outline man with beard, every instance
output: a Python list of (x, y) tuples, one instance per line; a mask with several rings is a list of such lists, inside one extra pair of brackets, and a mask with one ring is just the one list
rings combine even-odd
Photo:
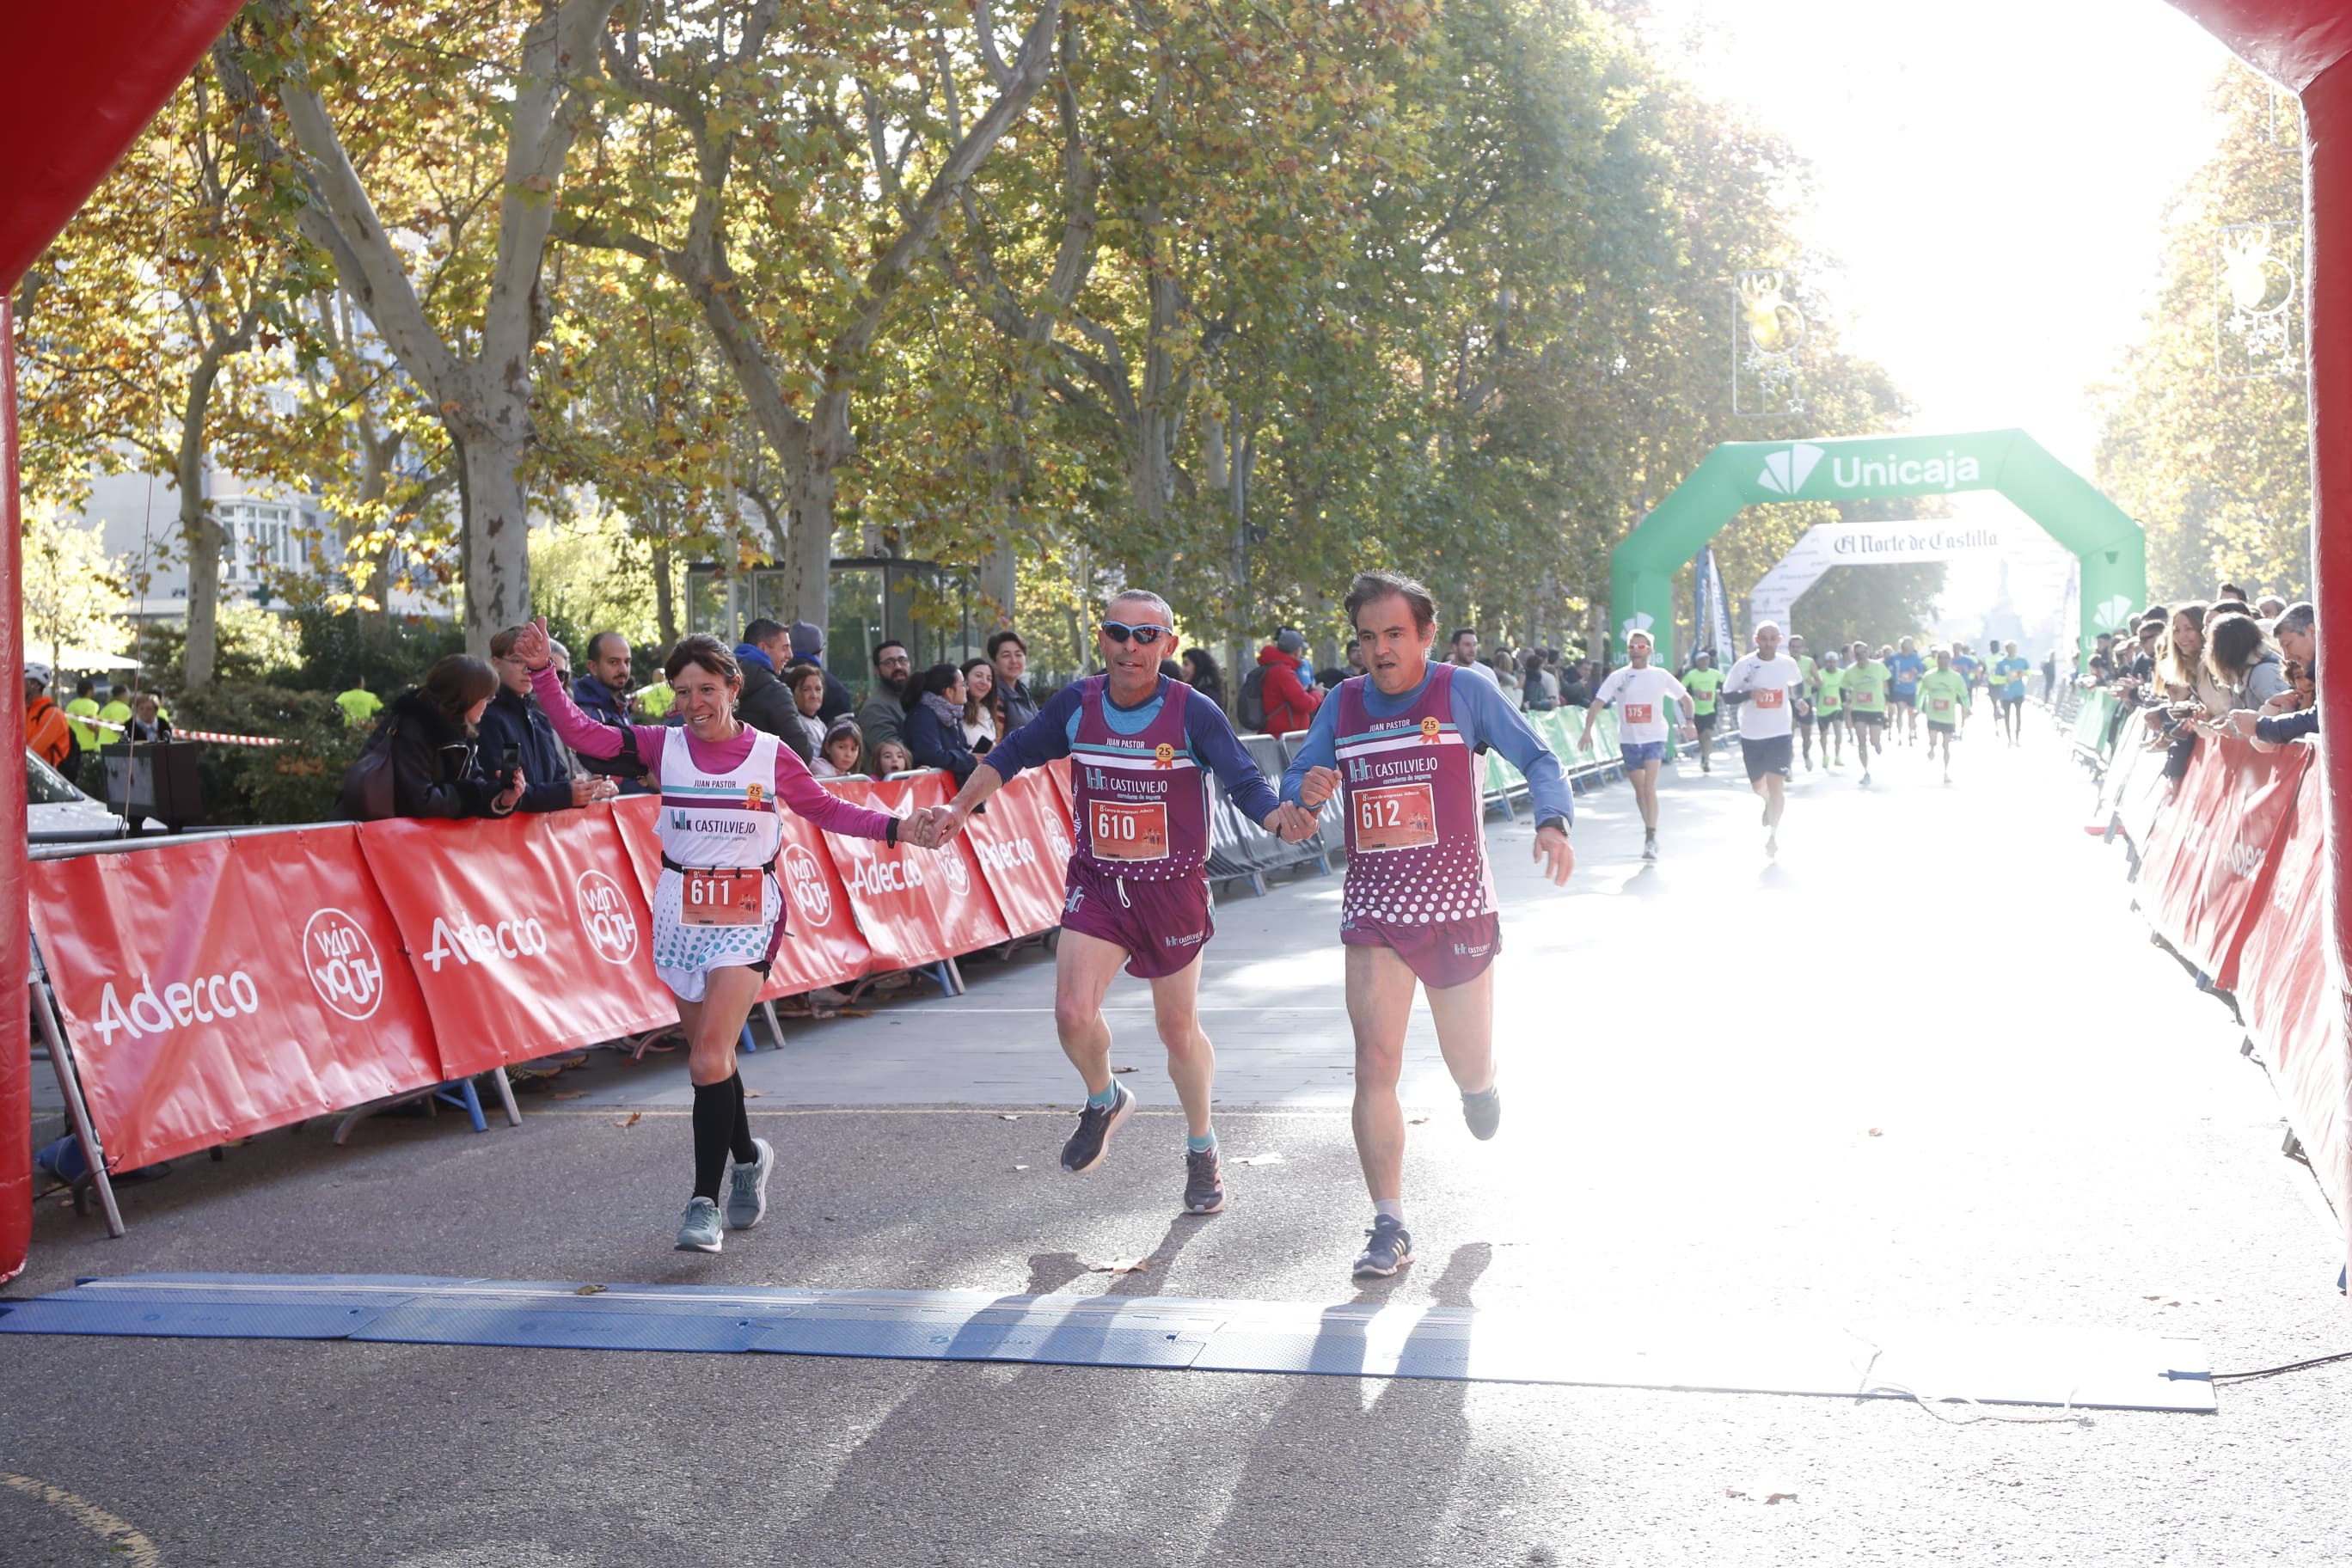
[(872, 655), (876, 679), (872, 692), (856, 711), (856, 718), (864, 738), (866, 755), (874, 757), (884, 742), (898, 741), (904, 744), (905, 706), (911, 689), (911, 659), (906, 645), (891, 638), (878, 645)]

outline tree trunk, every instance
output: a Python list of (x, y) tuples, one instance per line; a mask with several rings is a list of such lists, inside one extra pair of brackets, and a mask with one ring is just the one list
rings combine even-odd
[[(182, 540), (188, 557), (188, 589), (183, 679), (186, 690), (200, 691), (212, 682), (216, 660), (219, 588), (224, 533), (205, 495), (205, 433), (209, 399), (224, 359), (243, 346), (233, 339), (209, 343), (191, 375), (174, 468)], [(244, 334), (249, 338), (250, 317)]]
[(674, 647), (681, 634), (677, 621), (671, 545), (667, 530), (657, 526), (651, 542), (651, 559), (654, 580), (657, 631), (665, 649)]
[(833, 468), (813, 461), (798, 469), (792, 481), (788, 536), (788, 602), (794, 618), (827, 626), (835, 486)]
[(449, 428), (463, 474), (465, 526), (461, 533), (461, 567), (465, 585), (466, 646), (478, 656), (487, 654), (490, 637), (499, 630), (529, 620), (528, 506), (520, 473), (530, 438), (527, 422), (520, 437), (503, 438), (493, 429), (475, 426), (461, 434), (454, 425)]

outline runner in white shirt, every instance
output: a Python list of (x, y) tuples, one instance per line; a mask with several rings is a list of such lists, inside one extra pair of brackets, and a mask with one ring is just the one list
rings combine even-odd
[(1776, 623), (1761, 622), (1753, 634), (1756, 651), (1738, 660), (1727, 673), (1721, 698), (1737, 707), (1743, 755), (1753, 790), (1764, 799), (1763, 825), (1767, 827), (1766, 854), (1777, 856), (1777, 826), (1784, 809), (1786, 783), (1790, 771), (1794, 703), (1802, 697), (1803, 675), (1797, 662), (1780, 652), (1781, 633)]
[(1589, 707), (1579, 749), (1591, 752), (1592, 732), (1601, 708), (1616, 705), (1623, 772), (1632, 783), (1644, 826), (1643, 860), (1657, 859), (1656, 828), (1658, 814), (1656, 783), (1660, 766), (1670, 743), (1670, 729), (1666, 716), (1668, 700), (1679, 702), (1682, 710), (1681, 735), (1687, 740), (1696, 733), (1691, 723), (1693, 706), (1689, 693), (1671, 673), (1650, 664), (1654, 645), (1649, 633), (1637, 630), (1628, 636), (1629, 664), (1609, 673)]

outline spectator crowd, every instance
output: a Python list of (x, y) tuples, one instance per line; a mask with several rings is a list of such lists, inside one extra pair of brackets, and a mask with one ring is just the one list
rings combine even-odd
[[(2125, 625), (2097, 636), (2094, 651), (2074, 675), (2081, 688), (2105, 692), (2115, 700), (2109, 739), (2119, 742), (2136, 723), (2138, 743), (2166, 752), (2164, 770), (2173, 780), (2182, 777), (2201, 738), (2235, 733), (2263, 751), (2306, 739), (2317, 732), (2315, 614), (2310, 602), (2289, 604), (2274, 595), (2253, 599), (2238, 584), (2221, 583), (2211, 599), (2147, 606)], [(2054, 660), (2044, 668), (2045, 693), (2054, 683)]]

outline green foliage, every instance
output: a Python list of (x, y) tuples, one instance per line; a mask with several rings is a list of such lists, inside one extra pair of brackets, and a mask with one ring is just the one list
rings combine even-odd
[[(284, 680), (299, 670), (302, 662), (302, 647), (295, 625), (279, 614), (247, 606), (224, 605), (218, 614), (215, 679), (229, 682), (253, 684)], [(185, 691), (184, 662), (186, 637), (184, 626), (152, 621), (139, 626), (132, 656), (141, 659), (140, 684), (172, 695)]]
[(1907, 564), (1833, 567), (1798, 599), (1790, 616), (1811, 648), (1837, 647), (1859, 638), (1875, 647), (1896, 645), (1903, 637), (1914, 637), (1924, 649), (1934, 623), (1935, 602), (1944, 587), (1947, 567), (1942, 562)]
[(2105, 390), (2096, 462), (2098, 482), (2147, 531), (2149, 593), (2157, 603), (2209, 597), (2218, 581), (2238, 580), (2253, 592), (2304, 598), (2310, 587), (2310, 457), (2305, 375), (2240, 378), (2222, 374), (2216, 345), (2221, 229), (2227, 225), (2299, 220), (2304, 209), (2302, 159), (2294, 139), (2274, 139), (2273, 89), (2242, 66), (2224, 67), (2212, 96), (2226, 128), (2221, 146), (2176, 195), (2164, 245), (2161, 280), (2140, 338), (2126, 353), (2116, 384)]
[(448, 654), (464, 651), (462, 632), (453, 622), (396, 622), (373, 626), (356, 612), (307, 608), (293, 616), (299, 649), (299, 667), (283, 676), (281, 684), (307, 692), (339, 693), (362, 682), (378, 696), (387, 696), (418, 681), (433, 662)]
[(310, 822), (332, 819), (344, 773), (365, 742), (367, 731), (351, 729), (329, 693), (223, 679), (201, 692), (188, 694), (170, 704), (175, 727), (278, 737), (288, 743), (271, 749), (207, 742), (197, 754), (200, 775), (208, 826)]

